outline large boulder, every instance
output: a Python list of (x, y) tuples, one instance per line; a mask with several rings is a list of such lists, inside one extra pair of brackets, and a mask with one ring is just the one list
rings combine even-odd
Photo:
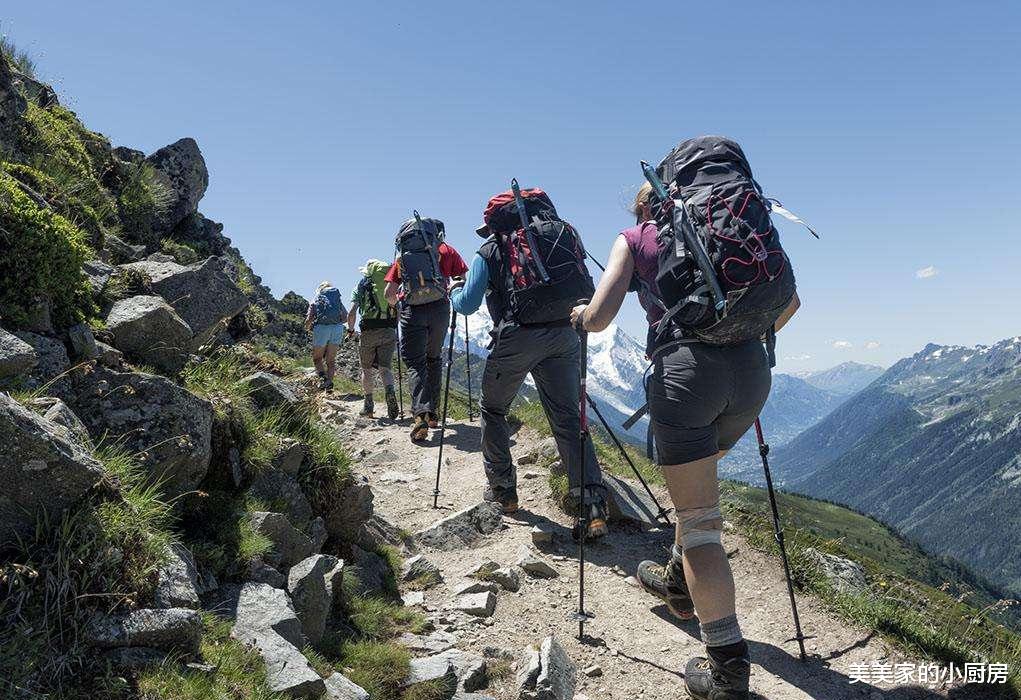
[(0, 328), (0, 380), (20, 375), (27, 375), (37, 364), (38, 358), (33, 347), (16, 336)]
[(328, 510), (320, 514), (324, 517), (328, 534), (334, 541), (353, 541), (372, 546), (367, 540), (369, 536), (365, 531), (365, 523), (372, 517), (374, 496), (370, 485), (366, 477), (361, 475), (352, 475), (351, 479), (341, 490), (336, 499), (327, 504)]
[(531, 647), (526, 650), (520, 663), (517, 679), (521, 700), (572, 700), (576, 683), (576, 667), (560, 644), (551, 636), (544, 639), (538, 651)]
[(274, 503), (276, 508), (284, 512), (292, 525), (304, 532), (309, 533), (313, 517), (312, 507), (309, 502), (296, 477), (273, 468), (267, 468), (255, 476), (249, 488), (251, 496), (265, 501)]
[(803, 550), (806, 556), (822, 573), (836, 590), (842, 593), (860, 596), (868, 594), (870, 589), (864, 568), (859, 564), (849, 559), (826, 553), (810, 547)]
[(283, 380), (267, 372), (259, 371), (240, 380), (240, 384), (248, 393), (260, 408), (275, 408), (288, 409), (297, 405), (300, 401), (292, 388)]
[(46, 396), (30, 400), (26, 405), (62, 430), (62, 434), (68, 439), (79, 444), (89, 452), (93, 451), (94, 445), (83, 422), (78, 417), (63, 401), (57, 398)]
[(172, 237), (176, 240), (199, 244), (212, 255), (222, 256), (227, 250), (230, 244), (230, 240), (222, 235), (223, 224), (208, 219), (200, 213), (196, 212), (186, 217), (175, 227)]
[(151, 281), (151, 289), (171, 305), (192, 330), (191, 349), (197, 349), (226, 328), (227, 322), (245, 309), (250, 301), (224, 271), (224, 259), (212, 257), (202, 262), (187, 266), (183, 266), (173, 262), (142, 261), (123, 265), (122, 269), (138, 271), (148, 276)]
[(181, 371), (188, 358), (188, 352), (192, 338), (191, 328), (164, 299), (158, 296), (140, 295), (119, 300), (112, 306), (105, 320), (107, 327), (113, 335), (115, 347), (127, 354), (131, 359), (170, 372)]
[(415, 534), (415, 539), (422, 545), (446, 551), (467, 547), (481, 540), (483, 536), (498, 531), (502, 524), (502, 512), (498, 503), (483, 501), (471, 507), (444, 518), (425, 529)]
[(37, 359), (37, 364), (29, 375), (27, 384), (32, 387), (46, 386), (49, 394), (57, 394), (68, 385), (68, 381), (65, 376), (71, 365), (67, 351), (63, 343), (55, 338), (27, 331), (14, 333), (22, 341), (32, 347)]
[(298, 648), (272, 630), (264, 630), (244, 636), (238, 634), (236, 628), (232, 635), (238, 640), (255, 648), (262, 658), (265, 664), (267, 686), (271, 692), (295, 698), (307, 698), (311, 700), (321, 700), (326, 690), (326, 684)]
[(305, 638), (314, 645), (321, 640), (326, 628), (326, 622), (333, 605), (335, 589), (341, 585), (344, 568), (341, 560), (329, 555), (314, 555), (292, 566), (288, 576), (287, 588), (297, 612)]
[(82, 271), (86, 278), (94, 295), (98, 295), (102, 293), (114, 272), (114, 268), (101, 260), (96, 259), (88, 261), (82, 264)]
[(85, 424), (94, 439), (116, 444), (135, 456), (153, 483), (160, 482), (162, 491), (171, 498), (194, 489), (206, 475), (210, 461), (212, 413), (211, 404), (164, 377), (136, 372), (119, 372), (96, 367), (92, 371), (75, 373), (73, 387), (63, 397)]
[(37, 518), (45, 512), (53, 523), (68, 508), (77, 507), (85, 496), (104, 478), (105, 472), (101, 464), (90, 455), (80, 443), (69, 438), (65, 430), (22, 406), (6, 394), (0, 393), (0, 466), (0, 544), (7, 543), (16, 536), (30, 535), (34, 530)]
[(177, 608), (165, 609), (138, 609), (127, 613), (96, 616), (86, 629), (86, 638), (94, 646), (102, 648), (144, 647), (189, 653), (197, 653), (202, 633), (202, 619), (196, 611)]
[(369, 700), (369, 693), (337, 671), (336, 672), (325, 679), (326, 689), (326, 693), (321, 700)]
[(146, 158), (146, 162), (153, 167), (160, 182), (167, 191), (169, 202), (157, 215), (154, 228), (161, 232), (169, 232), (187, 217), (197, 211), (197, 207), (208, 186), (209, 177), (205, 162), (197, 143), (193, 138), (184, 138), (160, 149)]
[(272, 512), (254, 512), (249, 516), (252, 527), (257, 532), (268, 538), (273, 544), (272, 550), (265, 555), (266, 561), (274, 566), (289, 567), (312, 555), (313, 544), (310, 538), (293, 526), (284, 514)]
[(306, 642), (299, 619), (286, 592), (266, 584), (249, 582), (241, 588), (237, 605), (236, 619), (232, 634), (237, 638), (246, 639), (251, 638), (266, 630), (272, 630), (284, 639), (299, 648), (304, 646)]
[(167, 550), (167, 560), (157, 573), (157, 584), (155, 594), (155, 601), (158, 607), (165, 608), (175, 607), (197, 609), (200, 603), (198, 589), (198, 574), (195, 563), (190, 551), (181, 543), (174, 543)]

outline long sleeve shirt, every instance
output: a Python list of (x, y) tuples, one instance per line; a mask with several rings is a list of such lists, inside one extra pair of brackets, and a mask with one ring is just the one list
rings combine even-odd
[(451, 305), (456, 312), (466, 316), (476, 312), (480, 307), (484, 299), (489, 280), (488, 264), (482, 256), (476, 253), (467, 272), (464, 286), (453, 291), (451, 295)]

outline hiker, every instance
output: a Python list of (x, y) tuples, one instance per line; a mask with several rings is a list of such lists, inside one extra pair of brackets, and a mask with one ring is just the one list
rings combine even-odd
[[(537, 246), (524, 249), (522, 227), (512, 192), (505, 192), (490, 199), (478, 233), (485, 241), (474, 257), (464, 285), (452, 291), (451, 302), (456, 312), (467, 315), (478, 310), (484, 298), (495, 326), (482, 377), (481, 416), (482, 450), (487, 483), (484, 499), (499, 502), (506, 513), (517, 511), (516, 469), (512, 459), (507, 414), (527, 374), (531, 374), (569, 479), (569, 490), (566, 505), (578, 517), (588, 506), (587, 531), (577, 536), (598, 537), (607, 534), (605, 489), (591, 439), (580, 450), (579, 368), (580, 336), (571, 328), (570, 311), (578, 299), (590, 297), (593, 284), (584, 265), (584, 252), (576, 230), (558, 217), (552, 202), (542, 190), (532, 189), (521, 193), (527, 217), (534, 217), (531, 234)], [(546, 274), (557, 276), (545, 285), (533, 284), (536, 267), (530, 253), (538, 247)], [(581, 493), (583, 464), (587, 493)]]
[(388, 416), (392, 421), (398, 416), (398, 404), (394, 386), (392, 362), (397, 339), (397, 312), (385, 297), (385, 278), (390, 266), (385, 262), (370, 258), (360, 270), (362, 277), (352, 293), (350, 310), (347, 320), (349, 335), (353, 335), (356, 320), (360, 312), (361, 318), (359, 325), (359, 354), (363, 395), (363, 407), (359, 415), (371, 418), (374, 413), (373, 389), (374, 385), (374, 370), (378, 369), (384, 385)]
[(328, 391), (332, 390), (336, 367), (336, 357), (337, 351), (344, 337), (344, 321), (348, 315), (343, 303), (340, 291), (328, 281), (322, 281), (318, 287), (306, 315), (305, 324), (306, 330), (311, 330), (313, 338), (312, 360), (320, 380), (319, 388)]
[[(707, 647), (707, 657), (690, 660), (685, 669), (685, 683), (692, 698), (747, 699), (750, 668), (748, 649), (735, 614), (735, 588), (731, 569), (721, 542), (722, 517), (719, 505), (718, 462), (754, 422), (766, 400), (771, 385), (770, 362), (757, 328), (745, 341), (721, 346), (700, 340), (706, 336), (706, 325), (695, 331), (664, 316), (674, 307), (664, 302), (662, 267), (673, 256), (660, 256), (665, 244), (658, 239), (654, 190), (647, 182), (638, 192), (633, 205), (637, 223), (616, 237), (605, 273), (590, 303), (576, 307), (571, 316), (576, 325), (590, 331), (604, 330), (615, 317), (629, 288), (637, 289), (650, 326), (648, 354), (654, 365), (648, 392), (650, 418), (658, 447), (657, 460), (677, 513), (675, 542), (665, 567), (648, 561), (640, 563), (636, 576), (644, 589), (664, 601), (675, 616), (685, 621), (698, 614), (702, 639)], [(721, 198), (731, 193), (747, 196), (751, 171), (738, 145), (716, 136), (684, 142), (663, 163), (679, 163), (671, 182), (671, 198), (701, 186)], [(780, 330), (800, 306), (790, 266), (769, 220), (767, 204), (753, 197), (746, 210), (722, 199), (713, 206), (710, 226), (720, 221), (730, 223), (757, 207), (754, 234), (759, 240), (757, 260), (772, 265), (768, 283), (783, 285), (782, 300), (764, 323), (774, 330)], [(679, 307), (703, 291), (678, 291)], [(763, 284), (745, 291), (773, 289)], [(738, 274), (728, 267), (723, 274)]]
[(438, 428), (438, 409), (440, 401), (442, 359), (441, 355), (450, 319), (450, 304), (447, 291), (451, 278), (463, 276), (467, 268), (460, 254), (444, 240), (444, 227), (441, 220), (420, 218), (416, 212), (415, 217), (403, 223), (396, 237), (397, 256), (386, 275), (385, 296), (388, 302), (398, 308), (401, 334), (401, 356), (408, 369), (414, 419), (410, 434), (412, 442), (420, 442), (428, 437), (430, 428)]

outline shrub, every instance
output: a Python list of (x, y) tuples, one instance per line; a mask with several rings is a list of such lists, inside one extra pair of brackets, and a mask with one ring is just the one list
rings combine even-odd
[(32, 310), (41, 300), (50, 300), (56, 324), (68, 327), (95, 313), (91, 292), (80, 266), (94, 254), (86, 243), (84, 234), (65, 218), (32, 200), (9, 174), (0, 173), (0, 234), (5, 250), (0, 259), (0, 315), (16, 326), (26, 323)]
[(172, 201), (173, 193), (150, 164), (144, 162), (134, 166), (126, 182), (119, 195), (117, 203), (124, 235), (130, 240), (148, 245), (156, 243), (153, 227), (161, 213), (165, 211)]
[(161, 242), (160, 247), (162, 252), (173, 257), (178, 264), (185, 265), (190, 265), (199, 261), (200, 256), (195, 247), (187, 243), (182, 242), (169, 238), (164, 238)]
[(256, 650), (230, 638), (231, 623), (208, 614), (203, 617), (204, 631), (200, 650), (203, 661), (216, 669), (212, 673), (183, 667), (174, 659), (159, 667), (142, 671), (137, 680), (139, 695), (143, 700), (205, 700), (209, 698), (230, 698), (238, 700), (283, 700), (281, 696), (271, 693), (266, 684), (266, 675), (264, 663)]
[(36, 78), (36, 64), (33, 58), (26, 50), (18, 48), (11, 38), (5, 34), (0, 34), (0, 57), (6, 60), (20, 72), (32, 78)]

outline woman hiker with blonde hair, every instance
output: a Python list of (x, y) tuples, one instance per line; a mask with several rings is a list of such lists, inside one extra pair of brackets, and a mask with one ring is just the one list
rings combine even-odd
[[(677, 526), (673, 551), (665, 567), (649, 561), (640, 563), (637, 577), (644, 589), (664, 601), (676, 617), (687, 620), (698, 614), (702, 639), (707, 647), (707, 656), (690, 660), (685, 669), (685, 682), (690, 695), (695, 699), (746, 700), (751, 664), (735, 611), (735, 587), (732, 572), (721, 542), (722, 516), (719, 507), (718, 462), (754, 422), (767, 397), (771, 385), (770, 365), (762, 343), (756, 339), (736, 345), (720, 346), (680, 339), (681, 331), (660, 333), (659, 324), (665, 312), (657, 300), (660, 244), (657, 224), (653, 217), (652, 189), (647, 182), (638, 192), (634, 203), (635, 225), (621, 232), (613, 246), (607, 268), (589, 305), (576, 306), (571, 317), (576, 326), (595, 333), (606, 328), (617, 314), (633, 279), (637, 278), (640, 302), (645, 309), (650, 328), (647, 352), (654, 366), (648, 397), (651, 421), (658, 448), (657, 460), (677, 513)], [(799, 303), (796, 292), (773, 326), (778, 331), (797, 310)]]
[(324, 281), (319, 284), (313, 300), (309, 305), (305, 321), (306, 330), (311, 330), (313, 339), (312, 360), (320, 379), (320, 389), (328, 391), (332, 390), (336, 367), (336, 357), (337, 351), (344, 337), (344, 324), (348, 315), (342, 300), (341, 292), (328, 281)]

